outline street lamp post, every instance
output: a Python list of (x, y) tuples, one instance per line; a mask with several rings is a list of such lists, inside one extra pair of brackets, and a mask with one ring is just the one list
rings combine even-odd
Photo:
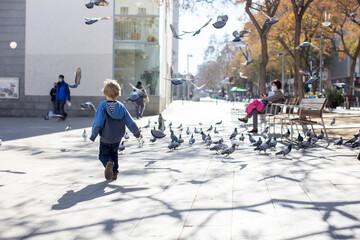
[(323, 59), (322, 52), (322, 40), (323, 38), (321, 34), (320, 39), (320, 69), (319, 73), (320, 71), (319, 82), (319, 93), (322, 93), (322, 61), (323, 63), (322, 57)]
[[(189, 69), (189, 57), (193, 57), (193, 55), (191, 54), (187, 54), (187, 72), (188, 78), (190, 78)], [(186, 84), (187, 88), (187, 92), (186, 95), (188, 99), (189, 97), (189, 86), (190, 85)]]
[(283, 91), (285, 91), (285, 87), (284, 78), (285, 77), (284, 74), (284, 54), (282, 53), (280, 53), (277, 55), (282, 57), (282, 79), (281, 83), (282, 81)]

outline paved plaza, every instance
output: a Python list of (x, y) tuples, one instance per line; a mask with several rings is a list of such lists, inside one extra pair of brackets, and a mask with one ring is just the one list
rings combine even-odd
[[(221, 101), (182, 102), (175, 100), (163, 114), (167, 126), (171, 121), (176, 135), (181, 134), (176, 127), (182, 123), (184, 127), (182, 135), (185, 141), (177, 150), (170, 151), (166, 148), (170, 141), (168, 128), (165, 132), (168, 136), (150, 144), (150, 128), (141, 130), (146, 141), (143, 147), (138, 147), (137, 140), (132, 136), (125, 143), (126, 149), (119, 157), (119, 175), (117, 181), (105, 181), (103, 167), (98, 159), (99, 138), (95, 143), (81, 139), (83, 130), (91, 131), (92, 118), (69, 118), (64, 122), (31, 118), (0, 118), (0, 134), (4, 140), (0, 150), (0, 239), (114, 239), (119, 240), (192, 239), (196, 240), (293, 239), (360, 239), (360, 163), (356, 158), (359, 149), (330, 146), (325, 149), (326, 143), (321, 141), (316, 147), (303, 151), (294, 150), (285, 158), (274, 155), (275, 149), (261, 154), (251, 148), (248, 139), (228, 158), (210, 151), (202, 142), (199, 134), (195, 135), (196, 143), (189, 147), (185, 127), (206, 129), (222, 119), (222, 125), (216, 126), (219, 134), (211, 133), (213, 141), (222, 138), (230, 145), (229, 137), (236, 126), (241, 133), (250, 129), (231, 121), (231, 109), (235, 104)], [(152, 128), (158, 116), (150, 116), (136, 121), (140, 127), (145, 126), (150, 118)], [(63, 131), (68, 124), (72, 124), (72, 131)], [(285, 146), (280, 142), (275, 150), (281, 149)]]

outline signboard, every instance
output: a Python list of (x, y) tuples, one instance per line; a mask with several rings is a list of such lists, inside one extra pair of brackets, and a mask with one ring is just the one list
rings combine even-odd
[(0, 99), (19, 99), (19, 78), (4, 77), (0, 77)]

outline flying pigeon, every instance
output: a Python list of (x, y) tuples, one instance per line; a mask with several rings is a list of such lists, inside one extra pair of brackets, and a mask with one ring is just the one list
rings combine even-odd
[(308, 77), (308, 81), (304, 84), (311, 84), (317, 81), (318, 79), (317, 75), (318, 73), (319, 68), (316, 68), (312, 73), (311, 75), (309, 72), (301, 70), (299, 72), (305, 76)]
[(343, 139), (341, 136), (340, 139), (339, 139), (335, 141), (334, 140), (334, 145), (341, 146), (343, 143)]
[(357, 137), (354, 137), (345, 142), (345, 144), (353, 144), (357, 139)]
[(180, 144), (176, 141), (173, 140), (168, 146), (169, 149), (172, 150), (173, 150), (180, 146)]
[(243, 30), (239, 32), (238, 31), (234, 31), (233, 34), (234, 37), (233, 42), (239, 42), (243, 44), (245, 43), (242, 40), (243, 36), (244, 38), (246, 34), (250, 33), (249, 31)]
[(325, 10), (325, 21), (321, 24), (325, 27), (329, 27), (331, 24), (332, 23), (328, 20), (330, 20), (330, 15), (331, 17), (330, 12), (328, 15), (326, 11)]
[(170, 28), (173, 34), (173, 37), (176, 39), (183, 39), (180, 37), (186, 34), (180, 34), (180, 35), (176, 33), (176, 31), (173, 25), (171, 24), (170, 23)]
[(321, 50), (319, 48), (308, 42), (304, 42), (302, 43), (298, 46), (296, 48), (298, 51), (300, 48), (303, 49), (311, 46), (318, 50)]
[(160, 138), (158, 139), (163, 138), (167, 135), (166, 134), (159, 130), (156, 130), (154, 126), (154, 129), (151, 130), (151, 135), (155, 138)]
[(84, 17), (85, 21), (85, 24), (90, 25), (94, 23), (99, 21), (100, 20), (107, 20), (113, 18), (110, 16), (106, 17), (96, 18), (92, 18)]
[(206, 85), (207, 84), (204, 84), (200, 86), (198, 86), (191, 81), (189, 81), (196, 89), (197, 91), (201, 91)]
[(84, 129), (82, 136), (83, 140), (86, 141), (87, 140), (87, 136), (86, 129)]
[(90, 102), (86, 102), (79, 105), (82, 107), (80, 108), (85, 109), (90, 109), (96, 112), (97, 110), (95, 106)]
[(213, 25), (214, 27), (218, 29), (223, 28), (226, 24), (228, 20), (228, 16), (226, 15), (221, 15), (223, 16), (219, 16), (218, 15), (217, 20)]
[(266, 24), (270, 24), (271, 25), (276, 23), (280, 20), (277, 19), (286, 12), (286, 9), (284, 9), (279, 15), (272, 17), (270, 17), (261, 10), (260, 10), (263, 15), (269, 19), (266, 20)]
[(334, 125), (335, 123), (335, 118), (333, 118), (333, 119), (330, 124), (330, 125)]
[(186, 34), (190, 34), (195, 33), (191, 36), (195, 36), (198, 35), (201, 31), (201, 30), (207, 26), (208, 26), (208, 25), (212, 20), (212, 18), (208, 20), (202, 27), (195, 31), (187, 32), (188, 31), (184, 31), (182, 32)]
[(235, 145), (232, 145), (232, 146), (228, 148), (221, 152), (222, 155), (225, 155), (226, 153), (226, 157), (227, 157), (235, 151)]
[(239, 77), (244, 79), (248, 79), (247, 75), (246, 77), (242, 72), (239, 72)]
[(292, 148), (292, 147), (291, 143), (290, 145), (279, 152), (278, 152), (274, 155), (281, 155), (282, 153), (283, 157), (284, 157), (291, 152)]
[(105, 0), (90, 0), (90, 2), (84, 5), (89, 9), (92, 9), (95, 3), (96, 6), (105, 6), (110, 5), (108, 4), (110, 3)]
[(227, 77), (219, 82), (223, 83), (221, 84), (232, 84), (234, 81), (234, 77), (229, 77), (231, 78)]
[(220, 121), (215, 123), (215, 125), (221, 125), (222, 124), (222, 120)]
[(246, 54), (244, 51), (240, 46), (240, 49), (242, 52), (246, 60), (246, 62), (240, 64), (243, 65), (248, 65), (253, 61), (252, 58), (251, 50), (249, 46), (247, 44), (246, 49)]
[(71, 130), (71, 125), (67, 125), (69, 126), (66, 126), (65, 131), (67, 131)]
[(192, 134), (189, 140), (189, 145), (193, 145), (195, 142), (195, 138), (193, 136), (193, 134)]
[(230, 139), (235, 138), (238, 134), (237, 128), (234, 128), (234, 130), (231, 135), (230, 138)]
[(63, 116), (64, 115), (54, 114), (51, 110), (49, 111), (48, 112), (46, 116), (44, 116), (45, 121), (46, 120), (49, 120), (50, 118), (59, 117), (57, 118), (62, 118)]
[(187, 127), (186, 134), (189, 135), (191, 134), (191, 130), (190, 132), (189, 127)]
[(213, 128), (212, 124), (207, 130), (207, 131), (211, 131)]
[(173, 85), (180, 85), (184, 83), (185, 82), (190, 81), (184, 78), (174, 78), (170, 79), (164, 78), (167, 80), (171, 81)]
[(219, 134), (219, 132), (216, 128), (215, 126), (214, 131), (214, 133), (217, 134)]
[(123, 152), (125, 150), (124, 141), (122, 141), (118, 148), (119, 153), (120, 152)]
[(76, 88), (80, 85), (81, 75), (81, 68), (79, 68), (81, 67), (77, 68), (77, 70), (75, 74), (75, 83), (73, 85), (69, 85), (70, 88)]

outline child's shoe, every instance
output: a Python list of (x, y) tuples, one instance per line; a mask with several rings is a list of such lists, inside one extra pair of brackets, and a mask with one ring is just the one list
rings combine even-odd
[(117, 175), (119, 174), (114, 172), (113, 175), (112, 179), (115, 180), (117, 179)]
[(113, 163), (112, 161), (108, 161), (106, 165), (104, 175), (105, 173), (105, 179), (107, 180), (111, 180), (113, 177)]

